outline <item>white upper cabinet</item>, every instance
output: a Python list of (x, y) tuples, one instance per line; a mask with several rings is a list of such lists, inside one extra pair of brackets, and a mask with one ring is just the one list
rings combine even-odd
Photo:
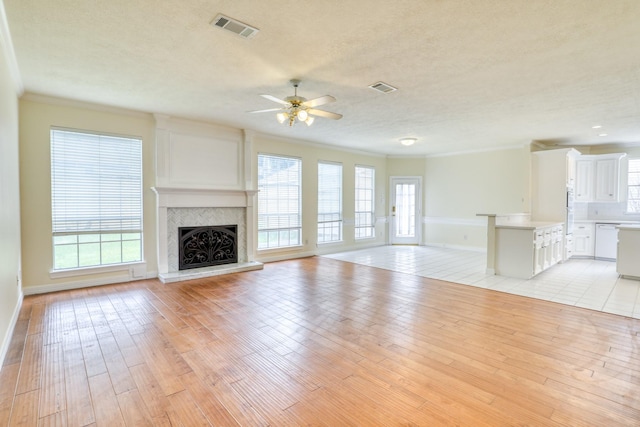
[(595, 172), (596, 176), (595, 183), (595, 194), (594, 201), (610, 202), (618, 201), (619, 173), (619, 158), (595, 159)]
[(582, 156), (576, 163), (576, 179), (574, 196), (575, 194), (575, 201), (580, 202), (587, 202), (593, 200), (593, 190), (594, 164), (593, 160), (581, 159), (586, 156)]
[(626, 154), (615, 153), (617, 154), (593, 155), (583, 155), (578, 158), (576, 166), (575, 201), (580, 202), (614, 202), (619, 201), (620, 171), (620, 161)]

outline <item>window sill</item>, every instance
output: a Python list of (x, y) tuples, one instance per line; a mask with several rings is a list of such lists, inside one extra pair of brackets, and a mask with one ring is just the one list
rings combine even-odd
[(51, 279), (81, 276), (95, 274), (107, 273), (121, 271), (129, 271), (135, 269), (140, 266), (146, 266), (146, 261), (137, 262), (100, 266), (85, 267), (60, 270), (50, 270), (49, 275)]
[(305, 245), (297, 245), (293, 246), (279, 247), (273, 248), (257, 249), (257, 252), (261, 254), (266, 254), (278, 252), (297, 251), (305, 247), (303, 246)]
[(316, 244), (319, 246), (339, 245), (344, 243), (344, 241), (343, 240), (339, 240), (337, 241), (319, 242)]

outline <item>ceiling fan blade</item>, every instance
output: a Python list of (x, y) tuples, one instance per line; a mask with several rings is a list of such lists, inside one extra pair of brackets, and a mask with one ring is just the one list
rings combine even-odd
[(284, 108), (270, 108), (272, 109), (268, 109), (258, 110), (248, 111), (248, 113), (258, 113), (271, 112), (284, 110)]
[(311, 108), (329, 103), (337, 101), (334, 97), (329, 95), (325, 95), (320, 97), (309, 100), (306, 101), (301, 104), (302, 105), (306, 107)]
[(335, 113), (322, 110), (312, 109), (306, 110), (309, 114), (325, 118), (336, 120), (341, 119), (343, 116), (340, 114)]
[(261, 96), (265, 98), (274, 102), (278, 103), (289, 106), (290, 104), (289, 102), (275, 97), (267, 94), (261, 94)]

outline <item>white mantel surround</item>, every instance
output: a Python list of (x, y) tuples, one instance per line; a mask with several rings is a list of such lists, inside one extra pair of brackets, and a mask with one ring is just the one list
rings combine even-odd
[[(249, 225), (253, 223), (253, 200), (256, 194), (256, 190), (231, 190), (209, 189), (174, 188), (155, 187), (151, 189), (157, 194), (158, 254), (158, 261), (159, 279), (164, 283), (168, 283), (237, 272), (254, 270), (263, 268), (262, 263), (254, 261), (255, 250), (254, 239)], [(207, 208), (243, 208), (245, 213), (244, 235), (247, 240), (242, 245), (246, 250), (246, 254), (240, 254), (238, 263), (178, 271), (170, 266), (169, 259), (170, 248), (169, 243), (169, 218), (168, 211), (173, 208), (190, 208), (194, 209)], [(227, 225), (225, 224), (207, 224), (211, 225)]]

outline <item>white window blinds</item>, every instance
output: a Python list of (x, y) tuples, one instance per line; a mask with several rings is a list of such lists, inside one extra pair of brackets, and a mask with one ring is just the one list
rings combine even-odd
[(53, 233), (138, 232), (142, 230), (142, 141), (138, 139), (56, 129), (51, 129), (51, 169)]
[(374, 195), (375, 193), (375, 170), (373, 167), (357, 166), (355, 168), (355, 239), (371, 238), (374, 237), (375, 211), (374, 213), (375, 205)]
[(338, 163), (318, 162), (318, 243), (334, 242), (342, 240), (342, 165)]
[(265, 249), (301, 245), (301, 173), (302, 163), (300, 159), (270, 155), (259, 154), (258, 162), (258, 249)]

